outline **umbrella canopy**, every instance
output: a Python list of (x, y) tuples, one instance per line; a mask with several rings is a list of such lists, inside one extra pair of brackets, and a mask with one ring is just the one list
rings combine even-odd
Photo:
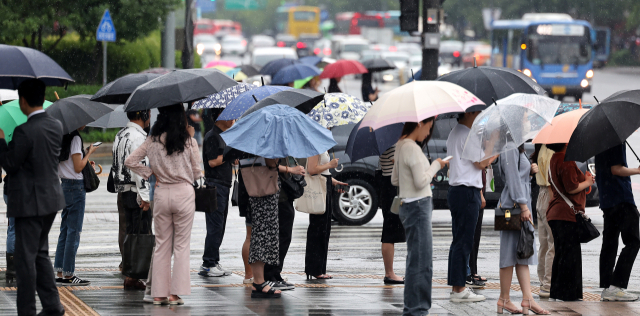
[(543, 95), (545, 94), (545, 90), (529, 77), (518, 71), (510, 68), (504, 68), (483, 66), (470, 68), (454, 71), (439, 77), (435, 80), (454, 83), (468, 90), (478, 97), (486, 104), (491, 104), (495, 100), (502, 99), (515, 93), (521, 93)]
[(271, 82), (273, 84), (287, 84), (293, 82), (297, 80), (315, 76), (320, 75), (321, 71), (314, 66), (303, 64), (301, 63), (288, 66), (283, 68), (274, 75)]
[(317, 104), (307, 115), (324, 127), (327, 128), (349, 124), (356, 124), (363, 118), (371, 106), (369, 103), (365, 103), (357, 97), (342, 93), (330, 93), (324, 95), (324, 99)]
[[(125, 127), (129, 120), (125, 111), (124, 113), (124, 105), (118, 105), (114, 107), (114, 111), (107, 114), (101, 117), (95, 121), (87, 124), (88, 127), (105, 128), (120, 128)], [(158, 113), (159, 113), (158, 109), (151, 109), (150, 122), (150, 126), (153, 126), (157, 118)]]
[(280, 58), (282, 59), (277, 59), (269, 62), (260, 69), (260, 74), (265, 75), (273, 76), (281, 69), (288, 66), (295, 64), (299, 64), (301, 62), (299, 61), (294, 59), (286, 58)]
[[(19, 102), (20, 101), (16, 100), (7, 103), (0, 106), (0, 128), (5, 132), (5, 138), (7, 142), (11, 141), (13, 134), (14, 129), (27, 121), (27, 116), (23, 114), (20, 109)], [(45, 100), (43, 106), (45, 109), (53, 103)]]
[(397, 123), (382, 127), (373, 131), (367, 128), (360, 129), (360, 122), (351, 130), (346, 146), (345, 153), (349, 156), (351, 161), (354, 162), (360, 159), (372, 156), (378, 156), (395, 144), (400, 138), (404, 124), (402, 123)]
[(0, 89), (0, 102), (4, 103), (5, 101), (18, 100), (19, 98), (19, 96), (17, 90), (4, 89)]
[(544, 96), (525, 94), (514, 94), (498, 101), (496, 105), (491, 106), (478, 115), (472, 126), (465, 144), (461, 157), (475, 162), (484, 160), (504, 152), (517, 148), (528, 140), (534, 138), (537, 134), (546, 124), (551, 122), (561, 102)]
[(140, 73), (150, 73), (163, 75), (171, 72), (175, 70), (173, 69), (171, 69), (159, 67), (154, 67), (156, 68), (152, 68), (139, 72)]
[(588, 109), (580, 109), (564, 113), (554, 117), (550, 124), (545, 125), (545, 126), (532, 141), (533, 144), (539, 144), (568, 143), (573, 132), (582, 116), (588, 112)]
[(113, 81), (102, 87), (99, 91), (95, 93), (91, 99), (93, 101), (111, 104), (124, 104), (137, 87), (162, 75), (158, 74), (150, 73), (141, 73), (139, 74), (128, 74)]
[(212, 68), (218, 66), (223, 66), (233, 68), (237, 67), (237, 65), (235, 62), (223, 60), (215, 60), (210, 62), (203, 68)]
[(16, 90), (22, 81), (31, 78), (41, 79), (47, 86), (65, 86), (70, 82), (75, 82), (64, 69), (63, 69), (47, 55), (37, 50), (25, 47), (0, 44), (0, 56), (2, 56), (2, 61), (0, 64), (0, 89), (7, 89)]
[(295, 108), (307, 115), (323, 98), (324, 94), (315, 91), (298, 89), (289, 89), (291, 90), (286, 90), (276, 93), (261, 100), (249, 108), (241, 117), (242, 118), (258, 110), (271, 105), (278, 104), (284, 104)]
[(229, 129), (220, 135), (229, 147), (254, 155), (266, 158), (282, 158), (290, 156), (296, 158), (304, 158), (313, 156), (323, 153), (337, 144), (334, 140), (330, 131), (322, 127), (301, 112), (287, 105), (276, 104), (252, 113), (240, 120)]
[(640, 90), (627, 90), (615, 93), (594, 107), (582, 117), (572, 135), (568, 144), (565, 159), (567, 161), (579, 161), (583, 162), (592, 157), (606, 150), (625, 142), (628, 137), (640, 127)]
[(228, 104), (223, 112), (219, 116), (217, 120), (234, 120), (239, 118), (250, 108), (257, 103), (256, 99), (260, 100), (279, 92), (290, 89), (290, 87), (278, 86), (262, 86), (241, 94)]
[(63, 134), (67, 134), (100, 118), (114, 110), (114, 108), (102, 103), (90, 101), (91, 95), (78, 95), (58, 100), (55, 102), (45, 110), (48, 114), (57, 119), (62, 123), (63, 129)]
[(294, 86), (292, 86), (296, 89), (301, 89), (310, 81), (315, 77), (308, 77), (306, 78), (305, 78), (294, 81)]
[(394, 89), (382, 95), (373, 105), (363, 119), (360, 128), (369, 127), (375, 129), (396, 123), (411, 122), (418, 122), (430, 117), (445, 113), (456, 112), (464, 112), (469, 108), (479, 104), (484, 105), (484, 103), (469, 91), (457, 85), (448, 82), (430, 81), (414, 81)]
[(236, 69), (238, 69), (247, 76), (250, 77), (256, 76), (260, 75), (260, 67), (256, 65), (252, 65), (246, 64), (248, 65), (242, 65), (235, 68)]
[(131, 95), (125, 105), (125, 111), (138, 111), (186, 102), (195, 101), (239, 84), (237, 82), (223, 73), (217, 70), (199, 69), (183, 69), (174, 71), (150, 81), (138, 87)]
[(209, 96), (205, 98), (195, 102), (191, 109), (218, 108), (226, 108), (227, 105), (241, 94), (248, 91), (259, 87), (249, 84), (240, 83), (240, 84), (224, 90), (218, 93)]
[(322, 57), (314, 56), (307, 56), (299, 59), (299, 61), (303, 64), (305, 64), (315, 66), (322, 61)]
[(327, 65), (324, 70), (320, 76), (322, 79), (342, 77), (349, 74), (357, 74), (366, 73), (369, 71), (360, 62), (353, 60), (340, 60), (332, 64)]
[(362, 63), (366, 68), (369, 72), (376, 72), (388, 70), (395, 69), (396, 67), (393, 61), (387, 59), (379, 58), (374, 58), (376, 59), (371, 59), (367, 60)]

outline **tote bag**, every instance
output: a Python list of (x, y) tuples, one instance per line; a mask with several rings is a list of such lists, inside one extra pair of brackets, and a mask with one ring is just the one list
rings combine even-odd
[[(123, 245), (123, 265), (122, 274), (128, 277), (136, 279), (147, 279), (155, 244), (155, 236), (150, 233), (148, 234), (140, 234), (142, 221), (140, 221), (140, 225), (138, 228), (138, 234), (126, 234)], [(141, 214), (139, 218), (143, 218)]]
[(265, 166), (259, 166), (257, 167), (253, 166), (251, 167), (243, 168), (241, 171), (247, 193), (251, 197), (262, 197), (272, 195), (278, 193), (279, 189), (278, 180), (278, 168), (271, 169)]
[(195, 210), (198, 212), (211, 213), (217, 210), (217, 192), (216, 187), (208, 187), (203, 184), (202, 177), (199, 184), (196, 180), (196, 185), (194, 185), (195, 197)]
[[(321, 175), (316, 175), (312, 176), (307, 173), (304, 178), (306, 185), (302, 197), (294, 201), (294, 207), (297, 211), (315, 215), (320, 215), (325, 213), (326, 209), (326, 200), (327, 188), (326, 183), (327, 179)], [(308, 166), (308, 159), (307, 161), (307, 168)]]

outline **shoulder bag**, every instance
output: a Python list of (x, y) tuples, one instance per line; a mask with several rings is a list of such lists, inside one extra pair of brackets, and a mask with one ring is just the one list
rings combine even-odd
[[(391, 213), (398, 215), (399, 213), (400, 206), (402, 205), (402, 198), (399, 197), (399, 187), (397, 187), (397, 193), (393, 200), (390, 210)], [(399, 168), (398, 170), (397, 161), (400, 159), (395, 159), (394, 168), (397, 170), (395, 171), (399, 173)]]
[(238, 206), (239, 204), (239, 189), (238, 172), (240, 172), (238, 168), (234, 176), (232, 193), (231, 196), (231, 200), (232, 206)]
[(213, 213), (217, 208), (217, 192), (216, 187), (208, 187), (203, 184), (203, 178), (200, 178), (200, 185), (197, 180), (194, 184), (195, 198), (195, 211), (207, 213)]
[[(289, 174), (289, 176), (284, 176), (280, 173), (280, 178), (281, 182), (282, 190), (284, 190), (289, 200), (294, 200), (299, 198), (303, 196), (304, 192), (304, 188), (307, 184), (305, 180), (304, 176), (300, 175)], [(297, 167), (298, 165), (297, 161), (294, 159)], [(287, 161), (287, 167), (288, 165), (288, 159)]]
[(243, 179), (247, 192), (250, 197), (262, 197), (275, 194), (279, 191), (278, 178), (278, 172), (277, 168), (272, 169), (266, 166), (253, 166), (241, 169)]
[(580, 243), (587, 243), (592, 240), (600, 236), (600, 233), (587, 215), (581, 212), (576, 211), (573, 203), (563, 194), (560, 191), (553, 181), (551, 174), (551, 168), (549, 168), (548, 178), (549, 181), (554, 187), (558, 193), (562, 198), (570, 207), (573, 211), (576, 217), (576, 223), (578, 226), (578, 231)]
[[(326, 177), (320, 174), (313, 176), (307, 173), (304, 177), (306, 184), (303, 194), (300, 198), (294, 201), (294, 207), (297, 211), (315, 215), (320, 215), (325, 213), (326, 209), (326, 194), (332, 194), (327, 192)], [(307, 161), (307, 168), (308, 166), (308, 159)]]
[(85, 190), (87, 193), (95, 191), (99, 186), (100, 182), (100, 181), (93, 167), (89, 161), (85, 166), (82, 171), (84, 183)]
[[(495, 211), (494, 230), (497, 231), (517, 231), (521, 230), (522, 225), (521, 214), (522, 211), (517, 203), (514, 203), (513, 207), (504, 207), (501, 202)], [(519, 154), (518, 159), (518, 171), (520, 168), (520, 162), (521, 154)]]
[(115, 186), (114, 174), (115, 172), (114, 167), (112, 166), (108, 177), (107, 186), (107, 191), (111, 193), (117, 193)]

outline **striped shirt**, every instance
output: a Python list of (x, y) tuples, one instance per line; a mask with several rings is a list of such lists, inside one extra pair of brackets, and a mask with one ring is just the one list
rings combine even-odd
[(382, 175), (385, 176), (391, 176), (393, 170), (394, 164), (393, 160), (394, 160), (395, 151), (396, 145), (394, 144), (393, 146), (388, 149), (379, 156), (379, 166), (378, 166), (382, 171)]

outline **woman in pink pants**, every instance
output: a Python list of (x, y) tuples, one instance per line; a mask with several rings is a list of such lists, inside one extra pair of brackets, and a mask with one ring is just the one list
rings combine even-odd
[[(154, 173), (157, 179), (154, 197), (154, 208), (153, 212), (156, 243), (153, 260), (153, 269), (152, 273), (153, 283), (151, 294), (156, 305), (181, 305), (185, 302), (178, 296), (191, 294), (189, 262), (191, 232), (195, 209), (195, 194), (192, 183), (202, 175), (200, 166), (202, 162), (197, 143), (188, 133), (186, 115), (182, 104), (177, 104), (159, 108), (159, 114), (149, 136), (144, 143), (125, 160), (125, 165), (132, 171), (147, 179)], [(151, 169), (141, 163), (146, 155), (150, 161)], [(172, 249), (174, 256), (174, 268), (172, 274), (171, 265)]]

